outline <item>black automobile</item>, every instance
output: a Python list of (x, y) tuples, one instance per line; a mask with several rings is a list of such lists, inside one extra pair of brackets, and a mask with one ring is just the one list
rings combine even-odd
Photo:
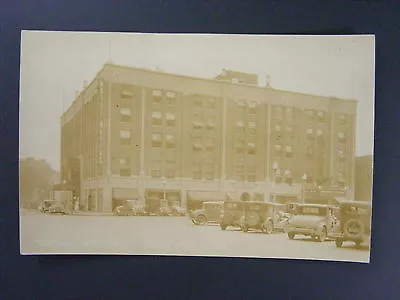
[(335, 237), (336, 247), (342, 247), (343, 243), (347, 241), (354, 242), (357, 248), (364, 243), (369, 243), (371, 236), (371, 224), (372, 208), (371, 203), (362, 201), (341, 201), (339, 205), (340, 209), (340, 215), (339, 219), (340, 229), (338, 233)]

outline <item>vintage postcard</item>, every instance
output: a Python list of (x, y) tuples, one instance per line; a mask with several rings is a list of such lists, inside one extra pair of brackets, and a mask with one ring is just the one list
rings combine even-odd
[(102, 254), (247, 257), (370, 262), (373, 168), (375, 40), (373, 35), (324, 36), (266, 35), (161, 34), (23, 31), (21, 35), (20, 132), (20, 254)]

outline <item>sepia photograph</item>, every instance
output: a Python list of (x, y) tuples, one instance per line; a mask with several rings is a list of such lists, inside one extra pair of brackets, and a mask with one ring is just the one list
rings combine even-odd
[(375, 35), (268, 35), (176, 34), (88, 32), (21, 31), (19, 139), (20, 143), (19, 166), (20, 255), (79, 254), (148, 255), (299, 259), (369, 263), (372, 240), (372, 209), (374, 130)]

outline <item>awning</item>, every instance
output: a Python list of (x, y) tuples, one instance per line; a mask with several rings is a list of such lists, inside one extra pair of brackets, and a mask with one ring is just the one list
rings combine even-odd
[(208, 201), (225, 201), (226, 199), (226, 195), (224, 192), (220, 192), (196, 191), (189, 191), (188, 194), (189, 199), (190, 199), (194, 201), (203, 201), (201, 202)]

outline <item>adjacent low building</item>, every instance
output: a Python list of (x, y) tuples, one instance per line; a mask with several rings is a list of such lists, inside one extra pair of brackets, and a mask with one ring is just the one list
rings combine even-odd
[(170, 200), (185, 206), (188, 193), (200, 191), (241, 195), (246, 192), (256, 199), (270, 199), (271, 193), (301, 194), (305, 185), (316, 185), (344, 190), (346, 188), (350, 197), (354, 194), (355, 156), (356, 101), (338, 99), (277, 90), (267, 86), (259, 87), (257, 75), (225, 70), (213, 79), (198, 78), (130, 67), (106, 64), (78, 96), (61, 118), (61, 179), (73, 183), (85, 209), (97, 211), (111, 211), (121, 200), (138, 198), (144, 201), (154, 201), (165, 196)]

